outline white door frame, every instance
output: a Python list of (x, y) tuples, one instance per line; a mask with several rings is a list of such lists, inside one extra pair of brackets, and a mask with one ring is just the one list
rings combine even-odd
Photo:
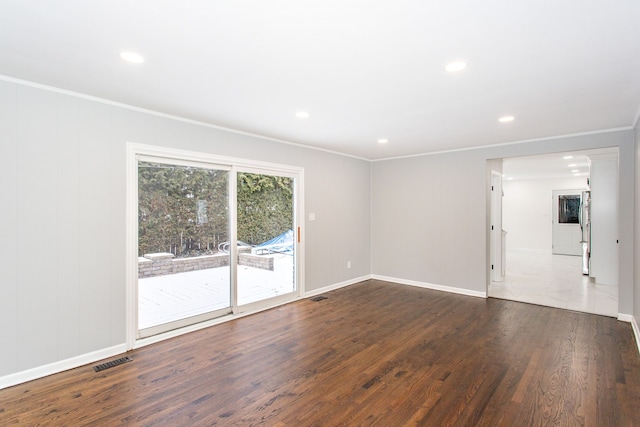
[(502, 262), (504, 249), (502, 243), (502, 176), (498, 171), (491, 170), (490, 195), (490, 232), (490, 281), (502, 281), (503, 277), (502, 273), (503, 269)]
[[(294, 177), (294, 221), (296, 229), (294, 231), (298, 238), (295, 243), (295, 270), (296, 292), (292, 295), (287, 295), (267, 300), (261, 305), (251, 305), (247, 310), (258, 311), (292, 301), (304, 295), (305, 290), (304, 277), (304, 227), (302, 227), (304, 215), (304, 169), (299, 167), (221, 156), (205, 153), (128, 142), (126, 161), (126, 246), (125, 251), (126, 263), (126, 342), (128, 350), (199, 329), (234, 318), (238, 313), (192, 325), (143, 339), (138, 338), (138, 211), (138, 156), (149, 156), (174, 161), (227, 166), (234, 176), (229, 178), (231, 243), (231, 280), (235, 281), (236, 251), (236, 216), (235, 209), (236, 173), (238, 169), (257, 169), (270, 173)], [(237, 312), (237, 297), (233, 291), (231, 303)]]
[[(294, 211), (292, 229), (294, 233), (294, 270), (297, 274), (294, 278), (296, 288), (294, 292), (295, 296), (300, 296), (303, 294), (300, 290), (297, 264), (299, 265), (298, 258), (298, 250), (301, 243), (298, 241), (301, 219), (305, 217), (297, 211), (299, 198), (295, 196), (300, 186), (301, 173), (254, 166), (250, 167), (246, 166), (234, 166), (231, 170), (236, 178), (238, 173), (244, 172), (248, 173), (287, 177), (293, 179), (294, 185), (294, 190), (293, 207)], [(264, 300), (242, 305), (238, 304), (237, 286), (233, 286), (232, 299), (232, 309), (234, 314), (248, 312), (253, 312), (263, 310), (287, 302), (291, 300), (291, 294), (286, 294)], [(237, 184), (235, 177), (232, 181), (233, 185), (231, 202), (233, 207), (233, 217), (231, 235), (232, 235), (235, 249), (237, 240)], [(232, 274), (237, 275), (237, 254), (231, 256), (235, 262), (232, 264)], [(232, 276), (233, 282), (237, 284), (237, 278)]]

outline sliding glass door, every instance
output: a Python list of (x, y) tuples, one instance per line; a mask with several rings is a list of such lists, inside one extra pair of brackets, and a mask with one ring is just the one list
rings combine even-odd
[(295, 198), (295, 176), (276, 174), (261, 170), (244, 170), (237, 172), (237, 235), (238, 243), (237, 288), (238, 305), (243, 306), (294, 293), (296, 289), (295, 270), (296, 249)]
[(206, 165), (141, 157), (138, 162), (138, 321), (139, 336), (144, 337), (208, 319), (231, 312), (230, 254), (221, 249), (229, 239), (229, 170), (218, 166)]
[(136, 257), (136, 264), (129, 269), (130, 294), (132, 298), (130, 330), (134, 329), (136, 340), (229, 314), (257, 310), (292, 300), (298, 296), (298, 249), (299, 239), (297, 193), (300, 187), (301, 172), (294, 169), (255, 167), (225, 159), (230, 163), (209, 161), (206, 155), (172, 151), (144, 146), (133, 154), (135, 166), (131, 166), (131, 179), (135, 181), (135, 190), (129, 198), (131, 206), (135, 206), (135, 221), (130, 208), (130, 217), (135, 226)]

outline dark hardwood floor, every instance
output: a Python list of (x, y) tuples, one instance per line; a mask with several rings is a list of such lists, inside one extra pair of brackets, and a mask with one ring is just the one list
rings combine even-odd
[(630, 325), (611, 318), (495, 299), (481, 299), (377, 281), (369, 281), (325, 294), (329, 298), (318, 302), (304, 300), (129, 352), (132, 361), (97, 373), (89, 365), (0, 391), (0, 424), (91, 426), (146, 425), (173, 426), (229, 425), (310, 426), (583, 426), (640, 426), (640, 359)]

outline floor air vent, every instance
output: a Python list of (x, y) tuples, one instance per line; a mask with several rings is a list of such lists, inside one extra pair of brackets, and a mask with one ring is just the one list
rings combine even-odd
[(112, 367), (117, 366), (130, 361), (132, 360), (130, 357), (126, 356), (121, 358), (95, 366), (93, 368), (95, 372), (99, 372), (108, 369)]
[(328, 297), (321, 295), (319, 296), (317, 296), (310, 298), (310, 300), (315, 302), (320, 301), (327, 299), (328, 299)]

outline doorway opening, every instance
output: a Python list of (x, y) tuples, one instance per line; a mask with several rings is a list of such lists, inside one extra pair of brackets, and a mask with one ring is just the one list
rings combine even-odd
[[(618, 313), (617, 260), (617, 247), (608, 245), (608, 241), (617, 239), (617, 148), (502, 159), (501, 177), (504, 196), (501, 201), (502, 227), (505, 231), (504, 248), (504, 276), (502, 280), (489, 280), (487, 292), (488, 296), (616, 317)], [(591, 206), (595, 210), (596, 218), (591, 217), (592, 225), (582, 221), (585, 195), (597, 195)], [(584, 253), (587, 258), (587, 266), (595, 267), (585, 274)], [(585, 253), (585, 240), (591, 246)], [(598, 229), (587, 230), (592, 226)]]

